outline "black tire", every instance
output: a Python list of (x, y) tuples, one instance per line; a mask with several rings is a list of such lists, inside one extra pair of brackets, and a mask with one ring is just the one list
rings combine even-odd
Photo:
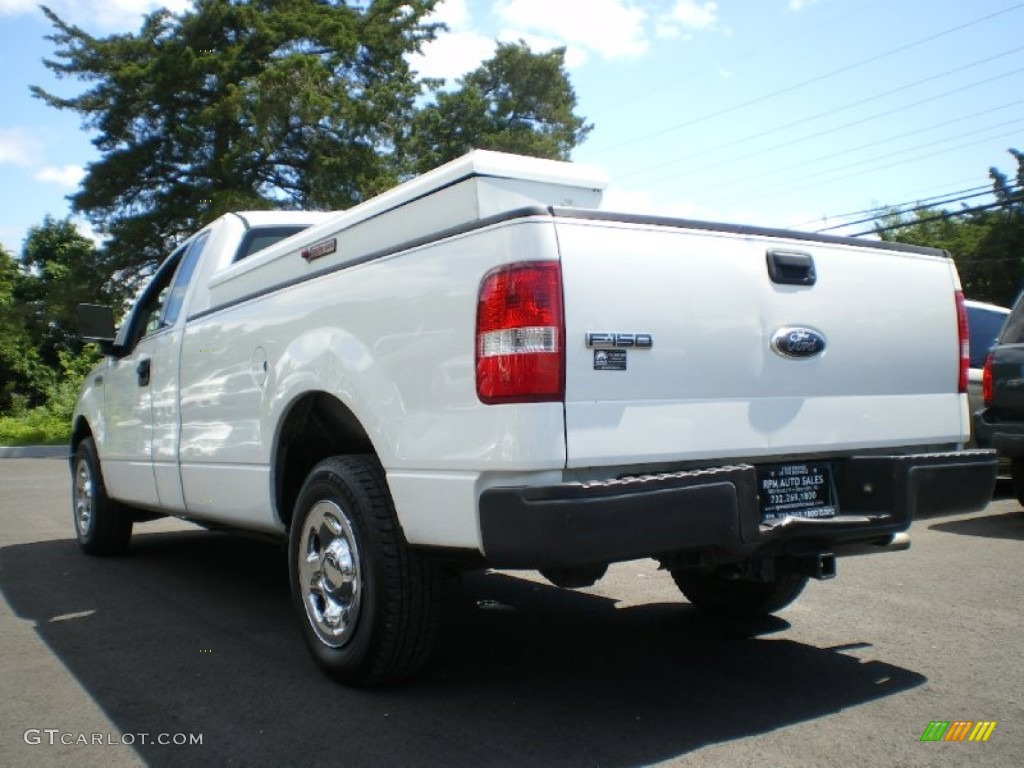
[(132, 532), (133, 522), (130, 510), (107, 495), (96, 448), (92, 438), (86, 438), (77, 445), (72, 462), (72, 508), (73, 524), (79, 544), (86, 553), (93, 555), (110, 555), (123, 553), (128, 548)]
[(1011, 460), (1011, 479), (1015, 495), (1019, 503), (1024, 507), (1024, 458), (1015, 458)]
[(291, 524), (289, 558), (292, 602), (298, 614), (304, 638), (316, 662), (336, 680), (351, 685), (368, 686), (410, 676), (422, 667), (432, 651), (438, 632), (440, 581), (436, 567), (425, 555), (409, 549), (400, 527), (382, 469), (373, 456), (346, 456), (326, 459), (313, 468), (300, 491)]
[(729, 618), (753, 618), (767, 616), (780, 610), (795, 601), (807, 584), (808, 577), (795, 574), (782, 574), (772, 581), (762, 582), (727, 578), (720, 574), (686, 570), (674, 570), (671, 575), (682, 593), (695, 607), (712, 614)]

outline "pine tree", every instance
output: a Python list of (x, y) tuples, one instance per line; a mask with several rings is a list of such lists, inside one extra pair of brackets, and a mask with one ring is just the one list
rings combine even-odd
[(55, 28), (56, 57), (44, 63), (59, 76), (77, 78), (94, 84), (78, 97), (62, 98), (35, 86), (32, 92), (54, 107), (79, 112), (86, 128), (98, 132), (94, 142), (102, 157), (88, 166), (82, 187), (71, 199), (74, 210), (84, 212), (99, 231), (108, 234), (111, 270), (137, 270), (161, 259), (177, 241), (226, 211), (269, 207), (344, 208), (394, 184), (403, 171), (396, 147), (412, 117), (421, 88), (404, 57), (435, 36), (438, 26), (423, 21), (437, 0), (373, 0), (364, 4), (320, 0), (197, 0), (191, 10), (176, 17), (164, 10), (147, 15), (139, 33), (96, 38), (43, 8)]

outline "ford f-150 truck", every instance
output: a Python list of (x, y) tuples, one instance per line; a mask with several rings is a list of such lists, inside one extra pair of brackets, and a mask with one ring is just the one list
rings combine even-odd
[(993, 490), (995, 453), (967, 450), (967, 328), (955, 265), (946, 253), (902, 245), (611, 212), (600, 207), (605, 175), (592, 167), (477, 151), (349, 210), (335, 213), (257, 212), (224, 215), (172, 250), (116, 333), (110, 309), (82, 307), (83, 337), (99, 342), (105, 358), (84, 384), (74, 418), (71, 457), (74, 526), (86, 553), (117, 553), (127, 548), (134, 522), (156, 514), (277, 535), (288, 542), (292, 596), (307, 644), (320, 665), (346, 683), (371, 684), (413, 673), (426, 659), (438, 630), (439, 577), (450, 568), (537, 569), (559, 587), (590, 586), (612, 562), (655, 557), (699, 610), (739, 616), (770, 614), (794, 600), (810, 577), (831, 578), (838, 556), (903, 549), (914, 513), (981, 509)]

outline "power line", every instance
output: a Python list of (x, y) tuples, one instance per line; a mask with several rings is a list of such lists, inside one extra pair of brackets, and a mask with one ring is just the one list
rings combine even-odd
[(939, 205), (961, 202), (973, 198), (991, 195), (992, 189), (987, 190), (967, 195), (945, 199), (929, 204), (921, 204), (911, 207), (882, 207), (874, 209), (874, 215), (815, 230), (816, 233), (825, 233), (857, 225), (877, 221), (881, 216), (898, 215), (903, 215), (924, 210), (929, 210)]
[[(948, 91), (938, 94), (898, 107), (891, 109), (830, 129), (807, 135), (749, 154), (737, 159), (743, 159), (769, 151), (773, 151), (809, 141), (886, 117), (929, 103), (947, 98), (1024, 72), (1024, 67), (1010, 71)], [(655, 185), (677, 177), (677, 172), (651, 180), (650, 184)], [(706, 170), (720, 166), (712, 165), (696, 170)], [(716, 189), (732, 185), (719, 185)]]
[(778, 90), (684, 122), (599, 149), (589, 153), (585, 151), (581, 153), (585, 156), (597, 155), (700, 123), (754, 105), (823, 81), (928, 43), (1006, 14), (1024, 7), (1024, 2), (953, 27), (851, 64)]
[(988, 137), (977, 141), (968, 142), (937, 151), (909, 157), (894, 163), (886, 163), (842, 176), (832, 176), (836, 172), (846, 170), (868, 162), (876, 162), (885, 158), (878, 158), (828, 170), (793, 180), (788, 179), (781, 184), (769, 187), (763, 195), (753, 197), (744, 196), (744, 202), (749, 202), (780, 193), (780, 189), (792, 184), (802, 187), (806, 187), (806, 182), (822, 175), (826, 175), (830, 178), (810, 186), (819, 186), (824, 183), (833, 183), (880, 170), (908, 164), (973, 146), (986, 143), (994, 139), (1020, 135), (1017, 131)]
[[(987, 190), (988, 194), (992, 192), (992, 183), (935, 195), (931, 195), (923, 198), (919, 197), (911, 200), (893, 204), (887, 206), (877, 205), (873, 207), (840, 214), (826, 215), (787, 226), (786, 229), (798, 229), (822, 221), (845, 219), (877, 212), (883, 208), (900, 209), (906, 206), (930, 204), (935, 205), (942, 204), (942, 198)], [(857, 222), (848, 222), (837, 226), (848, 226)], [(821, 232), (826, 230), (816, 230)]]
[[(766, 48), (770, 49), (788, 41), (795, 40), (864, 12), (879, 5), (888, 4), (890, 0), (878, 0), (859, 7), (850, 12), (810, 27), (798, 31), (792, 34), (775, 38), (759, 46), (754, 47), (726, 61), (723, 66), (728, 66), (748, 58), (762, 51)], [(718, 66), (709, 66), (692, 71), (686, 75), (674, 77), (671, 81), (640, 93), (634, 93), (626, 98), (604, 104), (598, 104), (598, 112), (605, 111), (638, 101), (668, 90), (678, 90), (683, 84), (709, 72), (714, 72), (718, 70)]]
[[(824, 175), (828, 176), (865, 165), (903, 156), (908, 152), (921, 150), (964, 138), (976, 136), (983, 131), (990, 131), (1024, 122), (1024, 117), (983, 127), (923, 144), (919, 144), (908, 150), (899, 150), (841, 165), (828, 168), (796, 178), (788, 176), (782, 181), (768, 187), (770, 189), (811, 180)], [(792, 163), (742, 178), (745, 184), (753, 180), (785, 174), (797, 169), (865, 148), (861, 146), (850, 150), (832, 153), (799, 163)], [(699, 195), (703, 197), (721, 190), (734, 190), (738, 186), (735, 180), (679, 192), (677, 196), (685, 197)], [(867, 146), (880, 145), (889, 140), (883, 140)], [(990, 138), (1001, 138), (1012, 134), (1001, 134)], [(922, 131), (912, 131), (898, 139)], [(749, 196), (744, 192), (744, 200), (750, 200)], [(974, 146), (973, 142), (962, 146)]]
[(884, 227), (877, 227), (850, 235), (852, 237), (859, 237), (871, 234), (880, 234), (906, 228), (910, 226), (930, 223), (965, 215), (1000, 208), (1007, 207), (1012, 203), (1008, 201), (999, 201), (994, 203), (969, 208), (956, 212), (944, 212), (931, 217), (922, 218), (913, 222), (891, 225)]
[[(990, 185), (983, 191), (940, 200), (927, 204), (918, 204), (913, 207), (893, 206), (874, 209), (874, 215), (869, 217), (851, 221), (816, 230), (814, 231), (820, 234), (861, 224), (877, 221), (881, 216), (896, 215), (902, 216), (909, 213), (915, 213), (919, 211), (932, 210), (938, 206), (960, 202), (978, 197), (989, 196), (995, 193)], [(963, 212), (948, 212), (952, 215), (959, 215)], [(918, 222), (909, 222), (913, 224)]]
[[(790, 163), (782, 167), (765, 171), (754, 175), (745, 177), (745, 181), (774, 175), (782, 171), (787, 172), (878, 146), (949, 126), (991, 113), (1001, 111), (1022, 104), (1024, 100), (1019, 100), (1015, 102), (928, 126), (842, 150), (834, 151), (797, 163)], [(1019, 122), (1018, 119), (1007, 122), (975, 129), (975, 131), (988, 130)], [(717, 165), (698, 168), (694, 172), (704, 171), (725, 164), (725, 162)], [(790, 145), (786, 144), (769, 148), (763, 152), (770, 152)], [(942, 140), (947, 141), (961, 138), (970, 134), (963, 134)], [(801, 143), (818, 136), (811, 136), (792, 143)], [(719, 189), (727, 185), (720, 185), (711, 189)], [(745, 155), (737, 160), (745, 159)]]
[[(709, 154), (801, 126), (898, 93), (989, 63), (1024, 50), (1024, 45), (1018, 47), (897, 87), (876, 95), (865, 98), (765, 131), (761, 131), (736, 140), (687, 154), (655, 165), (629, 171), (619, 177), (629, 178)], [(853, 123), (846, 123), (837, 127), (811, 135), (811, 139), (844, 130), (874, 119), (878, 119), (931, 101), (941, 99), (990, 82), (990, 78), (962, 88), (947, 92), (904, 106), (889, 110)], [(805, 141), (805, 137), (760, 151), (770, 151)], [(730, 159), (732, 161), (748, 158), (760, 153), (756, 152)], [(1005, 75), (999, 75), (996, 79), (1018, 73), (1023, 70), (1016, 70)]]

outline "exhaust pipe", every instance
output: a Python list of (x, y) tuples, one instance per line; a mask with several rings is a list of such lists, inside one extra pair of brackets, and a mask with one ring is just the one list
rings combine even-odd
[(900, 532), (877, 540), (847, 544), (839, 544), (833, 547), (833, 553), (839, 557), (857, 556), (888, 552), (903, 551), (909, 549), (911, 543), (909, 535), (905, 532)]
[(835, 578), (837, 571), (836, 558), (905, 550), (910, 548), (910, 537), (906, 532), (894, 534), (878, 539), (834, 545), (831, 552), (821, 553), (793, 554), (780, 559), (777, 567), (786, 572), (795, 573), (819, 580), (826, 580)]

